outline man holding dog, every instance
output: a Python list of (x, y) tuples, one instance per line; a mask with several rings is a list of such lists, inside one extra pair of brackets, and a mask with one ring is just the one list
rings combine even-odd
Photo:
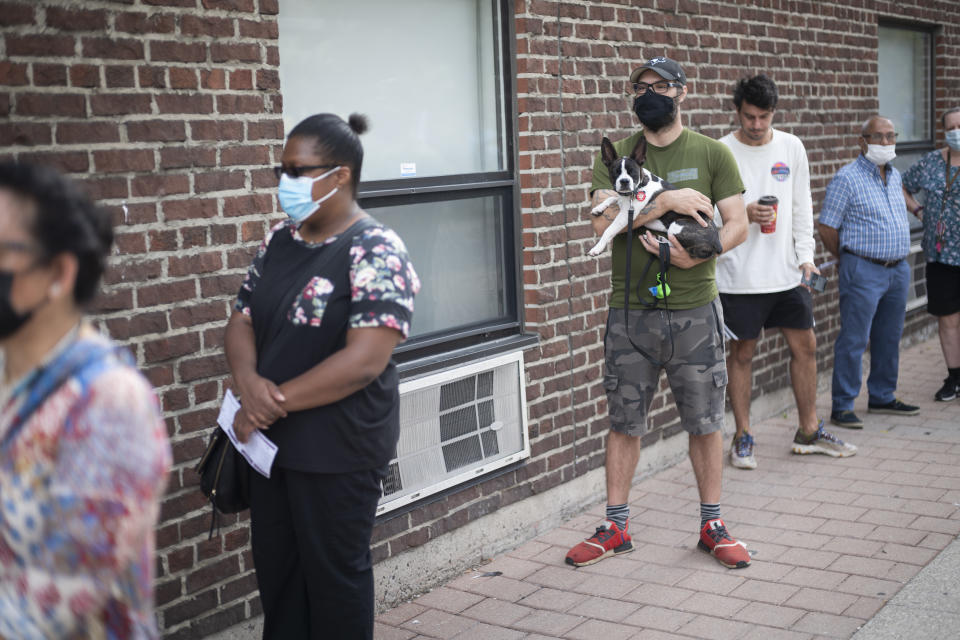
[[(606, 373), (604, 379), (611, 424), (606, 447), (607, 518), (594, 535), (570, 549), (565, 562), (581, 567), (610, 556), (634, 550), (628, 524), (628, 496), (640, 451), (640, 437), (648, 431), (648, 411), (658, 385), (661, 370), (665, 368), (683, 426), (689, 435), (689, 453), (701, 499), (700, 548), (710, 553), (723, 565), (734, 569), (749, 566), (750, 557), (744, 544), (731, 537), (720, 516), (723, 452), (722, 429), (726, 380), (721, 310), (715, 282), (715, 258), (693, 259), (673, 236), (668, 236), (670, 247), (667, 286), (660, 288), (661, 299), (652, 297), (658, 289), (658, 270), (659, 241), (648, 231), (632, 243), (630, 303), (624, 310), (627, 234), (619, 234), (612, 243), (612, 289), (605, 341)], [(686, 76), (677, 62), (660, 56), (635, 69), (629, 78), (634, 110), (644, 129), (613, 145), (620, 156), (629, 156), (642, 135), (646, 138), (645, 168), (677, 187), (637, 203), (634, 229), (671, 211), (691, 217), (706, 226), (716, 204), (724, 223), (719, 235), (725, 253), (742, 242), (746, 234), (747, 221), (742, 197), (743, 187), (735, 161), (726, 146), (683, 127), (678, 108), (687, 97)], [(592, 207), (616, 194), (605, 166), (598, 156), (593, 170)], [(595, 232), (600, 236), (619, 211), (613, 206), (592, 220)]]
[(851, 163), (841, 168), (828, 185), (819, 222), (820, 235), (827, 249), (839, 259), (839, 298), (841, 329), (834, 348), (834, 368), (832, 384), (832, 424), (848, 428), (862, 428), (863, 423), (853, 410), (854, 401), (860, 392), (862, 355), (870, 341), (870, 372), (867, 382), (869, 412), (907, 416), (919, 414), (919, 407), (904, 403), (895, 397), (898, 375), (899, 350), (910, 278), (910, 268), (906, 261), (910, 245), (908, 220), (900, 172), (890, 164), (895, 156), (896, 133), (893, 122), (881, 116), (873, 116), (862, 125), (859, 143), (861, 154)]
[[(764, 74), (739, 81), (732, 95), (740, 128), (720, 139), (734, 154), (746, 187), (745, 196), (749, 228), (746, 242), (718, 258), (717, 282), (726, 322), (733, 334), (728, 360), (729, 395), (737, 430), (729, 453), (733, 467), (755, 470), (754, 441), (749, 429), (752, 382), (752, 361), (761, 328), (779, 328), (790, 349), (790, 375), (800, 423), (791, 448), (795, 454), (821, 453), (835, 457), (853, 456), (858, 449), (825, 431), (816, 414), (816, 342), (811, 291), (804, 282), (820, 272), (814, 264), (813, 212), (807, 155), (800, 138), (771, 127), (779, 97), (775, 83)], [(762, 196), (776, 196), (777, 208), (760, 202)]]

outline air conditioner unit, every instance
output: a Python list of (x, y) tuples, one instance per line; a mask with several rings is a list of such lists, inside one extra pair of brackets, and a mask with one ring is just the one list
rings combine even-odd
[(400, 386), (400, 435), (396, 458), (390, 462), (387, 476), (383, 483), (383, 494), (377, 510), (378, 515), (418, 500), (530, 456), (522, 352), (514, 352), (403, 382)]

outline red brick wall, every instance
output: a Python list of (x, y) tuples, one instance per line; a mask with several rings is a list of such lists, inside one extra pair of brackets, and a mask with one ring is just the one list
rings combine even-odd
[[(49, 0), (0, 0), (0, 156), (52, 163), (84, 183), (116, 215), (118, 246), (95, 317), (118, 339), (130, 346), (161, 396), (177, 460), (158, 530), (157, 595), (161, 625), (167, 637), (198, 638), (259, 613), (245, 521), (227, 517), (220, 535), (207, 542), (208, 514), (190, 469), (204, 447), (203, 436), (214, 420), (226, 370), (222, 354), (223, 325), (242, 273), (275, 208), (269, 164), (276, 162), (282, 138), (276, 16), (279, 0), (94, 0), (70, 3)], [(375, 530), (374, 553), (378, 560), (420, 545), (491, 512), (602, 465), (606, 407), (601, 386), (602, 342), (610, 262), (583, 257), (592, 236), (585, 207), (591, 162), (602, 135), (630, 129), (634, 123), (622, 86), (636, 62), (663, 53), (680, 60), (689, 74), (691, 97), (682, 108), (688, 125), (717, 137), (733, 127), (728, 94), (737, 77), (765, 70), (777, 80), (783, 94), (778, 125), (802, 137), (809, 150), (817, 204), (832, 173), (854, 156), (854, 126), (877, 108), (876, 26), (878, 17), (898, 17), (943, 26), (937, 37), (937, 113), (959, 102), (960, 18), (949, 0), (830, 2), (762, 0), (745, 7), (735, 1), (554, 2), (547, 0), (516, 0), (518, 118), (526, 320), (542, 343), (526, 355), (533, 458), (522, 467), (385, 520)], [(787, 383), (782, 339), (761, 341), (756, 370), (758, 392), (781, 388)], [(835, 290), (817, 298), (821, 362), (828, 367), (837, 326)], [(668, 391), (656, 397), (652, 442), (678, 430)], [(930, 325), (922, 311), (908, 324), (911, 331)]]
[[(597, 261), (584, 255), (593, 242), (586, 205), (591, 177), (591, 163), (602, 136), (623, 137), (637, 125), (624, 91), (630, 69), (652, 56), (667, 55), (681, 62), (688, 76), (690, 96), (681, 108), (686, 125), (716, 139), (735, 128), (731, 94), (736, 79), (764, 71), (778, 82), (781, 98), (775, 125), (799, 136), (807, 145), (816, 213), (832, 174), (855, 157), (859, 124), (878, 109), (877, 24), (883, 18), (936, 26), (937, 115), (960, 101), (960, 84), (951, 81), (960, 70), (960, 22), (954, 2), (807, 2), (768, 0), (754, 3), (690, 0), (621, 3), (516, 1), (521, 185), (523, 202), (524, 256), (528, 327), (541, 333), (542, 349), (528, 353), (530, 411), (534, 448), (543, 464), (541, 486), (551, 486), (602, 463), (606, 405), (601, 385), (603, 355), (602, 340), (609, 285), (610, 254)], [(754, 369), (754, 395), (788, 386), (788, 350), (776, 332), (759, 342)], [(840, 328), (835, 284), (816, 299), (818, 358), (822, 368), (832, 367), (832, 344)], [(670, 392), (663, 381), (651, 415), (656, 429), (645, 438), (647, 445), (680, 430)], [(921, 310), (908, 317), (906, 334), (930, 328), (931, 318)], [(819, 244), (818, 262), (830, 259)], [(574, 444), (558, 453), (558, 444)]]
[(204, 448), (204, 437), (214, 422), (226, 367), (221, 348), (224, 322), (242, 274), (274, 208), (274, 178), (267, 166), (276, 161), (283, 134), (278, 68), (277, 0), (151, 0), (56, 2), (2, 0), (0, 4), (0, 26), (3, 35), (0, 62), (0, 155), (53, 164), (82, 182), (114, 214), (118, 243), (95, 316), (112, 335), (129, 346), (161, 397), (176, 461), (158, 527), (157, 594), (161, 624), (170, 637), (199, 637), (259, 613), (246, 524), (227, 517), (222, 534), (208, 542), (209, 511), (197, 489), (192, 466)]

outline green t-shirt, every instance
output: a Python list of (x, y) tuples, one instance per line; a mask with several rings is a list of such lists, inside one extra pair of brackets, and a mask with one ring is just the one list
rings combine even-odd
[[(666, 147), (657, 147), (648, 143), (645, 168), (678, 188), (693, 188), (708, 197), (714, 204), (723, 199), (743, 192), (744, 188), (735, 159), (727, 146), (717, 141), (684, 128), (680, 136)], [(718, 295), (715, 277), (716, 258), (712, 258), (690, 269), (670, 268), (667, 277), (671, 292), (667, 299), (670, 309), (688, 309), (698, 307), (708, 303)], [(654, 302), (648, 288), (655, 285), (659, 264), (635, 236), (632, 244), (630, 308), (649, 308), (637, 300), (637, 288), (642, 272), (652, 256), (654, 261), (641, 285), (645, 303)], [(612, 243), (612, 289), (610, 307), (623, 308), (626, 258), (626, 233), (620, 233)], [(591, 192), (601, 189), (614, 189), (599, 153), (594, 162)], [(639, 132), (613, 144), (619, 156), (630, 154), (643, 133)], [(659, 300), (657, 306), (663, 308), (663, 301)]]

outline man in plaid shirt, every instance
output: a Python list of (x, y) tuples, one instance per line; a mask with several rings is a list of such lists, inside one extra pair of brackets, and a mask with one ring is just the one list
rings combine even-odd
[(863, 423), (852, 409), (860, 390), (862, 357), (869, 340), (871, 360), (868, 381), (868, 412), (907, 416), (919, 414), (919, 408), (902, 402), (894, 396), (898, 374), (899, 344), (903, 328), (910, 272), (906, 258), (909, 253), (909, 227), (899, 171), (890, 164), (895, 156), (896, 132), (890, 119), (874, 115), (863, 125), (859, 142), (861, 153), (853, 162), (841, 168), (828, 186), (819, 221), (820, 235), (827, 249), (838, 258), (841, 331), (835, 343), (831, 423), (842, 427), (862, 429)]

